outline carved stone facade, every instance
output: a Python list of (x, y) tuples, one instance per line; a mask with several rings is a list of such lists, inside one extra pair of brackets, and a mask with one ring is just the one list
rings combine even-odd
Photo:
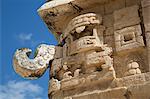
[(56, 37), (58, 41), (58, 45), (56, 46), (42, 44), (37, 48), (36, 55), (34, 59), (29, 59), (28, 57), (31, 50), (26, 48), (24, 48), (17, 50), (14, 56), (14, 68), (17, 73), (26, 78), (31, 79), (35, 79), (41, 76), (45, 72), (47, 68), (50, 68), (49, 95), (49, 99), (149, 99), (150, 97), (150, 29), (150, 0), (47, 0), (47, 2), (38, 10), (39, 14), (52, 32)]

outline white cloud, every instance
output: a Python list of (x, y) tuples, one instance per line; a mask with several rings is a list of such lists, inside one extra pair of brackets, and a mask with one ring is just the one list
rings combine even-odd
[(15, 38), (19, 41), (21, 45), (30, 45), (28, 46), (32, 47), (36, 46), (39, 42), (33, 39), (33, 34), (31, 33), (20, 33), (19, 35), (15, 35)]
[(23, 33), (22, 33), (18, 35), (19, 39), (23, 41), (27, 41), (31, 40), (31, 39), (33, 35), (32, 33), (27, 34)]
[(4, 85), (0, 85), (0, 99), (45, 99), (48, 97), (42, 97), (43, 93), (43, 88), (36, 84), (33, 84), (29, 81), (22, 81), (18, 82), (14, 81), (9, 81), (8, 83)]

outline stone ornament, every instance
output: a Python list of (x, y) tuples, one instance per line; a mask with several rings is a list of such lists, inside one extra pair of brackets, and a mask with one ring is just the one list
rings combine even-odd
[(128, 69), (126, 73), (125, 74), (126, 76), (138, 74), (141, 74), (141, 70), (139, 68), (139, 64), (138, 63), (133, 61), (132, 59), (129, 64), (127, 66)]
[(99, 18), (96, 14), (92, 13), (88, 13), (88, 14), (81, 15), (76, 17), (70, 21), (68, 25), (61, 36), (60, 37), (60, 41), (61, 41), (65, 38), (71, 33), (75, 33), (75, 31), (78, 33), (80, 33), (84, 30), (86, 26), (93, 25), (97, 25), (102, 23), (102, 17), (99, 16)]
[(136, 26), (127, 27), (120, 30), (115, 31), (114, 35), (115, 39), (116, 51), (118, 52), (122, 51), (129, 50), (136, 48), (142, 47), (145, 46), (144, 43), (143, 39), (140, 25), (136, 25)]
[(31, 50), (27, 48), (25, 48), (19, 49), (15, 52), (13, 61), (14, 65), (13, 66), (15, 71), (22, 76), (29, 79), (36, 79), (43, 75), (44, 71), (45, 72), (49, 65), (49, 61), (52, 60), (53, 60), (55, 52), (55, 46), (51, 45), (42, 44), (38, 46), (35, 54), (36, 54), (34, 59), (30, 59), (29, 56), (31, 52)]

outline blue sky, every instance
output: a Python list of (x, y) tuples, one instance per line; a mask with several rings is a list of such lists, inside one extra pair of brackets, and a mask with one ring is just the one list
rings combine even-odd
[(47, 0), (2, 0), (0, 7), (1, 10), (0, 15), (1, 19), (0, 21), (1, 25), (0, 36), (0, 57), (1, 55), (0, 64), (0, 78), (1, 82), (0, 87), (0, 99), (47, 99), (49, 73), (48, 69), (47, 71), (40, 79), (36, 80), (28, 80), (24, 79), (15, 73), (13, 69), (12, 62), (12, 58), (14, 53), (17, 48), (27, 47), (32, 49), (33, 51), (40, 43), (44, 43), (56, 45), (58, 43), (57, 42), (53, 35), (51, 34), (46, 26), (42, 20), (39, 16), (37, 12), (37, 9)]

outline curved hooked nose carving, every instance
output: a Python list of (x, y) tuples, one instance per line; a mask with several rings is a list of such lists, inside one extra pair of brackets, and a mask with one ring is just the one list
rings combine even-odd
[(42, 44), (38, 46), (36, 50), (36, 55), (34, 59), (30, 59), (29, 56), (32, 51), (31, 49), (25, 48), (19, 49), (15, 52), (13, 62), (13, 66), (15, 71), (20, 75), (25, 78), (32, 79), (36, 79), (42, 76), (48, 67), (49, 63), (49, 61), (54, 59), (55, 50), (55, 46), (51, 45)]

